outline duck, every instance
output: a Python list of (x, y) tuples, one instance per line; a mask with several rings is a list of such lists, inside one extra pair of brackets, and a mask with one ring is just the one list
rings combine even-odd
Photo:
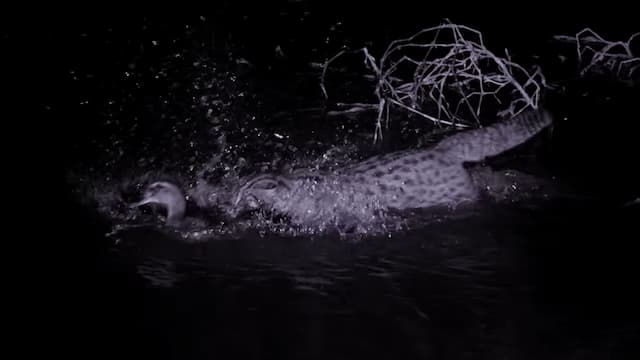
[(185, 216), (187, 208), (187, 201), (185, 196), (181, 189), (176, 185), (172, 183), (164, 181), (158, 181), (150, 184), (146, 187), (141, 200), (130, 205), (131, 208), (137, 208), (144, 205), (151, 204), (156, 204), (160, 205), (166, 209), (166, 217), (165, 224), (171, 227), (181, 227), (185, 225)]

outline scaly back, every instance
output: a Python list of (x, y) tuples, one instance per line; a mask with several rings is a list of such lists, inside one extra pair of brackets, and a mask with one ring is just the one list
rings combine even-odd
[(497, 123), (487, 127), (458, 133), (443, 140), (432, 149), (457, 159), (463, 162), (468, 161), (481, 161), (487, 157), (496, 155), (513, 148), (525, 142), (541, 131), (552, 123), (552, 116), (547, 110), (531, 110), (522, 113), (511, 119)]

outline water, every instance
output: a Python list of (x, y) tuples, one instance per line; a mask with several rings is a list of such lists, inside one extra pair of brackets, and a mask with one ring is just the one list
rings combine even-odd
[[(640, 337), (638, 298), (635, 294), (638, 206), (622, 206), (637, 195), (638, 178), (628, 167), (635, 157), (633, 124), (617, 120), (629, 115), (638, 90), (617, 89), (586, 97), (590, 84), (570, 83), (568, 95), (551, 97), (551, 103), (570, 120), (559, 124), (551, 147), (542, 138), (523, 151), (494, 160), (494, 167), (531, 170), (540, 180), (558, 179), (549, 198), (533, 191), (511, 193), (506, 202), (489, 202), (453, 213), (419, 212), (392, 219), (389, 230), (344, 238), (334, 233), (300, 233), (274, 223), (215, 223), (205, 234), (161, 228), (161, 214), (127, 208), (148, 181), (160, 176), (174, 179), (197, 196), (197, 182), (204, 181), (223, 188), (251, 171), (292, 166), (330, 169), (371, 153), (388, 151), (426, 135), (425, 125), (402, 119), (381, 144), (372, 145), (373, 115), (366, 113), (350, 117), (323, 117), (317, 75), (301, 61), (277, 60), (270, 45), (285, 41), (287, 18), (266, 34), (251, 38), (252, 32), (229, 19), (225, 23), (199, 19), (165, 24), (151, 20), (121, 24), (99, 24), (74, 30), (72, 60), (65, 67), (72, 92), (56, 107), (70, 112), (71, 144), (66, 158), (70, 220), (67, 243), (81, 254), (72, 274), (81, 296), (71, 301), (77, 312), (85, 311), (78, 324), (90, 357), (196, 358), (287, 359), (420, 358), (453, 359), (592, 359), (631, 358)], [(369, 34), (379, 43), (396, 33), (356, 31), (316, 19), (315, 32), (304, 33), (314, 51), (305, 52), (302, 41), (289, 43), (288, 57), (317, 61), (346, 43), (362, 41)], [(353, 84), (353, 98), (370, 98), (371, 94)], [(240, 58), (252, 64), (248, 69), (233, 65)], [(239, 41), (226, 35), (241, 28)], [(356, 78), (351, 69), (339, 73)], [(185, 236), (202, 241), (183, 242)], [(618, 140), (605, 146), (606, 138)], [(533, 161), (526, 154), (539, 154)]]
[[(186, 245), (148, 230), (132, 233), (103, 258), (98, 274), (109, 282), (96, 295), (110, 315), (101, 325), (110, 324), (141, 354), (158, 354), (165, 358), (209, 358), (213, 357), (268, 358), (393, 358), (399, 356), (414, 358), (513, 358), (517, 359), (590, 357), (595, 358), (626, 358), (638, 338), (637, 296), (629, 289), (634, 282), (633, 256), (621, 249), (628, 248), (638, 211), (620, 210), (613, 214), (585, 204), (559, 204), (552, 208), (535, 210), (511, 208), (446, 221), (392, 236), (351, 243), (337, 238), (300, 238), (248, 235), (239, 239), (222, 239), (197, 245)], [(603, 235), (590, 241), (587, 234)]]

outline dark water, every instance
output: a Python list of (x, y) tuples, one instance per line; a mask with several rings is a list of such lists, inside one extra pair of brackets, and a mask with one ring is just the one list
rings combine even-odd
[(635, 247), (637, 210), (612, 210), (595, 204), (559, 203), (544, 209), (498, 208), (387, 237), (369, 238), (356, 243), (328, 237), (304, 238), (247, 235), (240, 239), (217, 240), (198, 245), (183, 245), (149, 230), (130, 233), (112, 251), (99, 257), (97, 277), (91, 282), (97, 289), (92, 298), (98, 306), (91, 320), (92, 328), (112, 330), (99, 337), (96, 346), (106, 346), (103, 350), (169, 358), (398, 358), (504, 358), (523, 359), (546, 358), (628, 358), (638, 343), (638, 297), (633, 289), (636, 276)]
[[(297, 235), (249, 229), (216, 233), (203, 243), (186, 244), (157, 226), (135, 227), (109, 234), (115, 225), (130, 224), (133, 212), (124, 205), (138, 195), (141, 180), (166, 172), (189, 184), (199, 176), (215, 179), (235, 169), (244, 173), (263, 165), (323, 165), (323, 154), (336, 153), (335, 163), (402, 146), (415, 123), (400, 122), (382, 144), (372, 145), (372, 122), (357, 118), (326, 118), (318, 110), (323, 104), (310, 62), (323, 60), (344, 46), (371, 45), (375, 50), (426, 25), (416, 14), (376, 12), (359, 23), (360, 13), (338, 12), (306, 2), (291, 2), (280, 11), (276, 8), (246, 10), (223, 6), (211, 15), (182, 19), (136, 18), (70, 22), (63, 26), (61, 65), (52, 77), (63, 80), (69, 89), (46, 100), (49, 115), (57, 119), (67, 137), (60, 165), (67, 175), (65, 236), (72, 293), (64, 308), (71, 309), (66, 320), (75, 327), (72, 347), (90, 358), (133, 357), (183, 359), (371, 359), (633, 359), (640, 340), (640, 312), (636, 293), (639, 205), (622, 206), (638, 196), (636, 123), (638, 90), (605, 82), (576, 81), (551, 65), (567, 91), (549, 95), (551, 109), (568, 120), (557, 122), (552, 141), (541, 139), (523, 153), (539, 155), (536, 161), (514, 153), (494, 161), (494, 166), (534, 170), (541, 176), (558, 179), (567, 195), (544, 201), (538, 199), (512, 204), (485, 204), (450, 215), (415, 214), (405, 229), (348, 240), (332, 234)], [(546, 57), (545, 34), (572, 33), (593, 23), (614, 34), (628, 35), (633, 23), (621, 21), (618, 27), (606, 27), (604, 20), (549, 18), (548, 29), (530, 30), (537, 20), (509, 21), (508, 35), (492, 20), (459, 14), (459, 20), (481, 28), (487, 37), (527, 53), (535, 52), (522, 39), (531, 39)], [(350, 83), (356, 76), (349, 68), (338, 73), (338, 84), (355, 90), (344, 98), (371, 99), (371, 94)], [(252, 64), (249, 68), (234, 65), (239, 57)], [(274, 55), (277, 44), (284, 48), (285, 58)], [(393, 14), (397, 21), (380, 22)], [(211, 164), (211, 154), (222, 154)]]

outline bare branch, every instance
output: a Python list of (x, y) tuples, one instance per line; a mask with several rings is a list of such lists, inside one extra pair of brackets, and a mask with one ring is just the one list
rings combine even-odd
[[(511, 60), (508, 54), (505, 58), (497, 56), (486, 48), (481, 33), (470, 27), (447, 23), (421, 30), (409, 38), (392, 41), (377, 62), (365, 47), (359, 50), (365, 55), (364, 63), (374, 74), (377, 80), (373, 93), (378, 99), (378, 111), (374, 141), (382, 137), (382, 122), (386, 114), (386, 123), (392, 106), (411, 112), (437, 124), (464, 128), (473, 123), (480, 126), (483, 111), (488, 111), (485, 98), (492, 98), (499, 108), (492, 114), (514, 115), (528, 108), (537, 108), (540, 90), (547, 84), (540, 69), (529, 71)], [(324, 64), (322, 87), (325, 97), (324, 80), (327, 65), (346, 52), (342, 51)]]
[(558, 35), (553, 38), (559, 41), (576, 44), (576, 49), (580, 76), (584, 76), (590, 73), (597, 74), (606, 74), (623, 81), (629, 81), (634, 83), (640, 75), (638, 71), (640, 63), (640, 57), (632, 51), (631, 44), (636, 37), (640, 36), (640, 32), (632, 34), (627, 41), (610, 41), (605, 39), (589, 28), (585, 28), (574, 36)]

